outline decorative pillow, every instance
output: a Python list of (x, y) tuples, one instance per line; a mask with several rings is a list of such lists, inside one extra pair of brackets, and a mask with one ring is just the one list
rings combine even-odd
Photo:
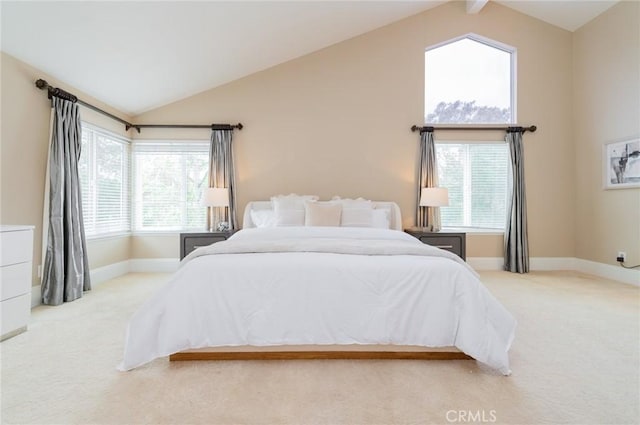
[(304, 201), (310, 201), (317, 200), (318, 196), (306, 195), (302, 196), (294, 194), (288, 195), (281, 195), (273, 197), (271, 199), (274, 209), (276, 221), (276, 226), (305, 226), (305, 214)]
[(276, 210), (275, 214), (276, 222), (276, 226), (280, 227), (297, 226), (304, 226), (305, 220), (305, 213), (304, 209), (296, 210), (298, 209), (284, 209), (282, 210)]
[(343, 207), (341, 221), (341, 226), (346, 227), (372, 227), (373, 223), (373, 208), (345, 208)]
[(304, 201), (317, 201), (320, 197), (313, 195), (298, 195), (293, 193), (288, 195), (279, 195), (271, 197), (271, 200), (274, 204), (274, 208), (277, 204), (280, 208), (289, 209), (304, 209)]
[(304, 203), (305, 211), (305, 226), (340, 226), (341, 222), (342, 205), (338, 203), (328, 202), (322, 202), (308, 201)]
[(390, 220), (389, 215), (390, 217), (389, 211), (385, 209), (372, 209), (372, 227), (377, 228), (381, 228), (390, 229)]
[(341, 226), (346, 227), (372, 227), (373, 221), (373, 205), (372, 201), (363, 198), (351, 199), (343, 199), (337, 196), (334, 196), (331, 202), (340, 203), (342, 206), (342, 211)]
[(274, 210), (250, 210), (251, 219), (255, 226), (259, 228), (264, 227), (276, 227), (276, 218)]

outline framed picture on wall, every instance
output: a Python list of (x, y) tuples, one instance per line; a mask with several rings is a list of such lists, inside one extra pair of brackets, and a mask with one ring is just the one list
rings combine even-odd
[(604, 189), (612, 189), (635, 188), (640, 187), (640, 138), (630, 140), (605, 144), (603, 149), (604, 167), (603, 173), (604, 179)]

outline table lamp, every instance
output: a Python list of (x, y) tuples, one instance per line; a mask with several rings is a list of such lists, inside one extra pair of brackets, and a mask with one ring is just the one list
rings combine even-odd
[(422, 230), (432, 232), (436, 232), (440, 231), (440, 223), (436, 223), (435, 217), (430, 214), (432, 208), (434, 207), (449, 206), (448, 188), (432, 187), (426, 187), (421, 189), (421, 195), (419, 205), (427, 208), (427, 215), (426, 213), (427, 220), (426, 227)]
[(229, 192), (228, 188), (206, 188), (203, 192), (200, 204), (206, 207), (210, 207), (209, 213), (207, 217), (207, 231), (222, 230), (228, 230), (228, 223), (223, 219), (224, 215), (224, 207), (229, 207)]

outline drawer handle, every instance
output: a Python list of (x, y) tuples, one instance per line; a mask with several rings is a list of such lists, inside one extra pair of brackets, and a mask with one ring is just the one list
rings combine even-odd
[(435, 247), (443, 249), (453, 249), (453, 246), (451, 245), (436, 245)]

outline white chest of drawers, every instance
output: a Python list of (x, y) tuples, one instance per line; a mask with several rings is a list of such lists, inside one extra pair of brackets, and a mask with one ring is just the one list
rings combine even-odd
[(6, 339), (25, 331), (29, 320), (31, 304), (32, 262), (33, 238), (33, 226), (4, 225), (0, 227), (0, 324), (0, 340)]

